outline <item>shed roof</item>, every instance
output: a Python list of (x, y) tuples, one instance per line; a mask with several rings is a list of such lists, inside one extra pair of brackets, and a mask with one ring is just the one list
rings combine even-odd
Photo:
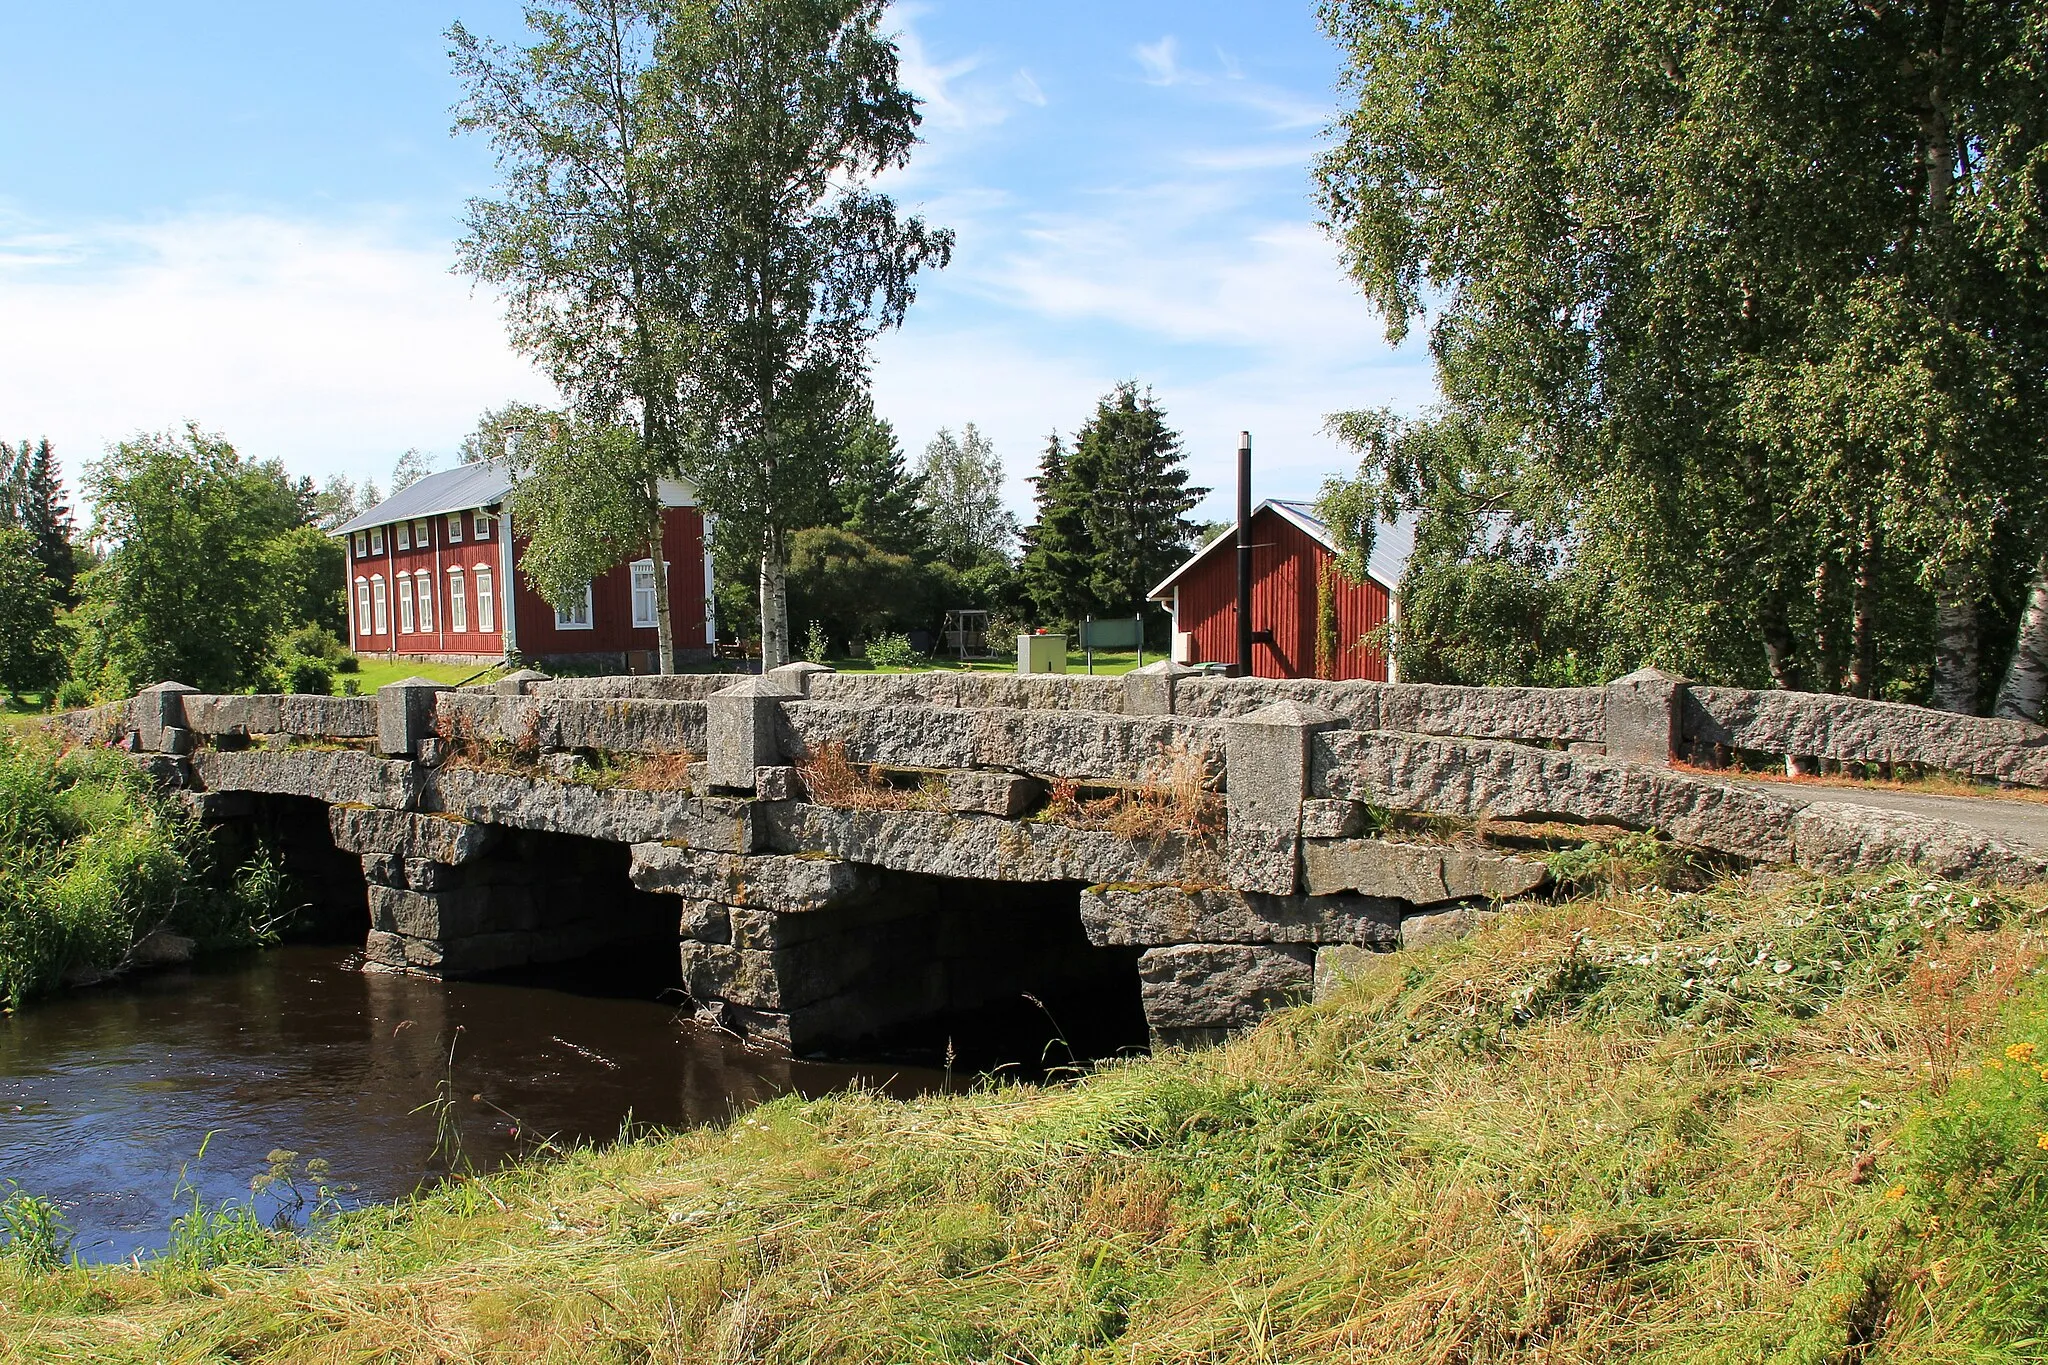
[[(425, 476), (331, 532), (337, 536), (397, 522), (486, 507), (502, 502), (510, 493), (514, 482), (507, 462), (493, 458), (469, 463)], [(662, 480), (660, 490), (663, 506), (683, 507), (696, 505), (695, 489), (679, 480)]]
[[(1413, 546), (1413, 523), (1404, 521), (1380, 525), (1367, 565), (1368, 577), (1393, 595), (1398, 587)], [(1328, 524), (1316, 515), (1312, 503), (1294, 500), (1268, 499), (1254, 508), (1253, 519), (1270, 509), (1335, 554), (1338, 550)], [(1176, 583), (1196, 565), (1223, 548), (1234, 548), (1236, 538), (1227, 531), (1202, 547), (1148, 594), (1150, 601), (1169, 598)]]

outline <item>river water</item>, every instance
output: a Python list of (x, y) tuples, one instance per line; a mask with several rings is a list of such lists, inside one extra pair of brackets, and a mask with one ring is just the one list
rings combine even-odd
[(281, 1211), (277, 1195), (252, 1196), (250, 1184), (278, 1148), (328, 1162), (344, 1205), (395, 1198), (447, 1173), (452, 1154), (437, 1132), (437, 1111), (454, 1120), (462, 1161), (482, 1170), (543, 1141), (609, 1140), (625, 1123), (682, 1126), (725, 1119), (737, 1110), (790, 1091), (812, 1096), (857, 1084), (914, 1094), (943, 1080), (937, 1072), (901, 1067), (859, 1068), (771, 1057), (680, 1018), (674, 1005), (516, 983), (445, 983), (359, 971), (360, 952), (337, 946), (294, 945), (58, 997), (0, 1020), (0, 1177), (63, 1205), (84, 1260), (116, 1260), (164, 1246), (172, 1219), (193, 1200), (251, 1202), (267, 1221)]

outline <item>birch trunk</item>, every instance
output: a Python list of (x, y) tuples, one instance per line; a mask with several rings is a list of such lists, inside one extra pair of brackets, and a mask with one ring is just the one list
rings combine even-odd
[(2048, 696), (2048, 550), (2044, 550), (2034, 573), (2013, 654), (1998, 694), (1994, 710), (1996, 717), (2037, 723), (2041, 720), (2044, 698)]
[(1852, 644), (1853, 655), (1848, 689), (1857, 697), (1870, 698), (1876, 694), (1878, 653), (1879, 569), (1882, 552), (1882, 532), (1874, 514), (1867, 514), (1855, 581)]
[(786, 582), (786, 568), (778, 535), (771, 531), (764, 538), (759, 577), (761, 625), (762, 673), (790, 662)]
[(1975, 714), (1979, 687), (1979, 628), (1976, 606), (1976, 584), (1974, 576), (1963, 570), (1951, 570), (1944, 578), (1937, 593), (1933, 701), (1935, 708), (1963, 714)]
[(657, 515), (652, 545), (658, 633), (659, 673), (667, 675), (675, 673), (675, 637), (666, 545), (666, 516), (659, 500), (659, 484), (655, 486)]

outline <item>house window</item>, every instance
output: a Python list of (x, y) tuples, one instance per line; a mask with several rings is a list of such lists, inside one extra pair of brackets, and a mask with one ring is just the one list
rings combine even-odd
[(400, 630), (409, 634), (415, 632), (413, 581), (411, 577), (401, 574), (395, 579), (398, 597)]
[(632, 563), (632, 624), (634, 628), (658, 628), (657, 587), (652, 560), (644, 560)]
[(413, 522), (413, 541), (418, 548), (425, 549), (430, 547), (431, 541), (430, 520), (421, 519)]
[(457, 568), (449, 569), (449, 613), (450, 629), (457, 632), (467, 631), (467, 605), (463, 570)]
[(373, 622), (372, 633), (378, 635), (388, 634), (389, 619), (386, 583), (382, 575), (372, 577), (371, 584)]
[(564, 630), (583, 630), (592, 629), (592, 605), (591, 586), (586, 582), (579, 601), (573, 601), (567, 608), (557, 607), (555, 617), (556, 628)]
[(419, 628), (421, 632), (432, 632), (434, 628), (433, 589), (433, 578), (430, 572), (422, 570), (416, 574), (417, 586), (417, 608)]
[(495, 607), (492, 572), (488, 567), (478, 565), (474, 569), (478, 627), (479, 631), (488, 632), (496, 630)]
[(354, 550), (356, 557), (361, 558), (367, 554), (367, 538), (364, 532), (359, 531), (354, 534)]
[(474, 539), (481, 541), (489, 538), (490, 534), (491, 520), (489, 514), (482, 508), (474, 510), (473, 519), (473, 533)]
[(411, 543), (409, 535), (409, 523), (401, 522), (395, 528), (396, 548), (400, 550), (406, 550), (411, 548)]
[(370, 554), (375, 555), (382, 555), (384, 551), (384, 532), (382, 527), (372, 528), (369, 533), (370, 539)]
[(447, 517), (447, 540), (451, 543), (459, 543), (464, 540), (461, 513), (450, 513)]
[(355, 583), (357, 623), (357, 635), (364, 636), (370, 634), (372, 629), (371, 601), (369, 584), (365, 578), (357, 577)]

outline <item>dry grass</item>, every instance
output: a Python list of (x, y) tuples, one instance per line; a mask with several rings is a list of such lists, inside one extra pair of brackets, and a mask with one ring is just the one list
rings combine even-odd
[[(773, 1103), (728, 1126), (567, 1155), (347, 1219), (285, 1266), (0, 1272), (0, 1360), (1151, 1362), (1927, 1362), (2039, 1359), (2048, 1181), (1986, 1183), (2048, 1151), (1984, 1156), (1945, 1185), (1955, 1154), (1918, 1127), (1942, 1083), (1933, 1057), (2016, 1057), (2048, 1031), (2037, 903), (1898, 879), (1616, 896), (1559, 907), (1434, 952), (1385, 957), (1329, 1002), (1279, 1015), (1226, 1049), (1119, 1064), (1065, 1087), (1001, 1087), (904, 1103), (869, 1094)], [(1959, 1114), (1989, 1102), (1989, 1063), (1955, 1069)]]
[(807, 799), (817, 804), (848, 809), (916, 810), (943, 809), (943, 777), (936, 774), (902, 774), (912, 780), (903, 784), (891, 780), (892, 772), (880, 766), (852, 762), (844, 741), (828, 740), (815, 745), (809, 757), (797, 766)]
[(1209, 838), (1223, 834), (1226, 803), (1210, 786), (1209, 772), (1200, 755), (1180, 745), (1168, 746), (1139, 782), (1125, 786), (1092, 787), (1064, 778), (1053, 781), (1042, 817), (1079, 828), (1108, 830), (1126, 838), (1145, 840), (1178, 837)]

